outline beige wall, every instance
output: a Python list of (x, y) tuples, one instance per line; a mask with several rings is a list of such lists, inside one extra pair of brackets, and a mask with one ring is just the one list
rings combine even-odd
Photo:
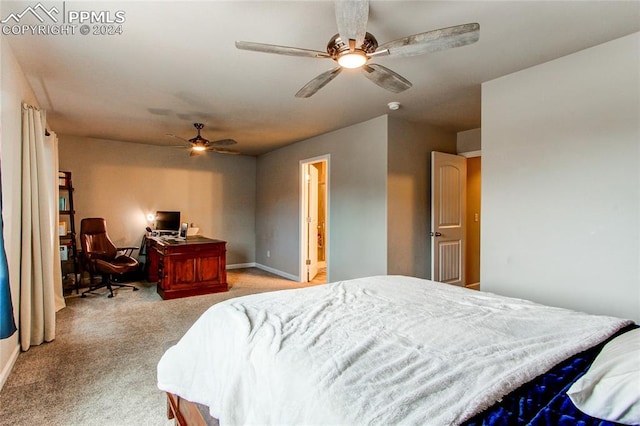
[(182, 221), (192, 223), (199, 227), (202, 235), (227, 241), (227, 265), (241, 264), (254, 262), (255, 233), (255, 157), (211, 154), (191, 158), (187, 151), (174, 148), (72, 137), (59, 135), (60, 169), (72, 172), (77, 231), (83, 217), (105, 217), (110, 235), (116, 245), (139, 245), (147, 225), (146, 214), (161, 210), (180, 210)]
[(479, 151), (481, 150), (481, 129), (479, 128), (469, 130), (460, 132), (457, 133), (457, 153), (465, 153)]
[(387, 261), (389, 274), (401, 274), (431, 279), (431, 241), (429, 234), (431, 227), (431, 151), (437, 151), (451, 153), (456, 153), (456, 135), (425, 124), (412, 123), (390, 117), (388, 136), (387, 205), (388, 217), (387, 224), (388, 252)]
[(482, 87), (482, 238), (481, 285), (484, 290), (599, 314), (607, 314), (640, 320), (640, 127), (637, 122), (640, 115), (640, 32), (485, 83)]
[(256, 262), (297, 279), (300, 275), (300, 202), (299, 161), (329, 154), (328, 186), (329, 192), (328, 272), (330, 281), (380, 274), (403, 274), (429, 278), (430, 270), (430, 152), (434, 150), (453, 153), (456, 149), (456, 136), (428, 125), (411, 123), (385, 116), (300, 142), (262, 156), (258, 159)]
[[(20, 196), (21, 174), (21, 103), (24, 102), (34, 106), (39, 106), (31, 88), (8, 43), (5, 38), (0, 37), (1, 46), (0, 51), (1, 98), (0, 109), (1, 122), (0, 131), (0, 154), (2, 181), (2, 212), (4, 224), (4, 239), (9, 271), (9, 278), (16, 323), (19, 328), (18, 316), (20, 281), (20, 256), (21, 200)], [(0, 340), (0, 388), (1, 388), (19, 351), (18, 339), (19, 331), (7, 339)]]
[(386, 273), (386, 192), (387, 122), (386, 115), (365, 122), (319, 136), (273, 151), (258, 158), (257, 173), (257, 185), (256, 262), (294, 279), (300, 279), (300, 161), (330, 154), (328, 174), (328, 279), (332, 281), (369, 275)]

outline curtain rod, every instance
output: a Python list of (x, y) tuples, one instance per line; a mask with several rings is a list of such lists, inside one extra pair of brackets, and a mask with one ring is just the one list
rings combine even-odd
[(26, 109), (33, 109), (37, 111), (39, 111), (41, 110), (37, 107), (24, 103), (22, 103), (23, 108)]

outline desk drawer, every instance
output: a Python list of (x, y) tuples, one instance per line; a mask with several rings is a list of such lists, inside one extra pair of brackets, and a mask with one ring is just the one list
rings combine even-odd
[(221, 260), (219, 256), (210, 256), (194, 258), (190, 257), (172, 256), (171, 262), (172, 266), (170, 287), (175, 288), (185, 286), (198, 285), (210, 283), (218, 283), (221, 275)]
[(209, 255), (220, 256), (225, 250), (224, 244), (206, 244), (201, 245), (170, 246), (163, 246), (159, 251), (165, 256), (177, 256), (181, 255), (198, 256)]

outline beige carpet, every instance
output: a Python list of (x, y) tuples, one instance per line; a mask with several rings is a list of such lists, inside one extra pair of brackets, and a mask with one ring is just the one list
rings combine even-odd
[(58, 313), (56, 339), (52, 342), (34, 347), (20, 355), (0, 394), (0, 425), (167, 425), (165, 396), (156, 388), (156, 366), (167, 343), (180, 338), (190, 326), (208, 307), (222, 300), (254, 293), (299, 287), (303, 284), (284, 279), (255, 268), (228, 271), (229, 292), (164, 301), (157, 295), (155, 283), (138, 282), (139, 292), (121, 288), (113, 299), (107, 298), (105, 289), (98, 290), (99, 294), (85, 298), (67, 297), (67, 307)]

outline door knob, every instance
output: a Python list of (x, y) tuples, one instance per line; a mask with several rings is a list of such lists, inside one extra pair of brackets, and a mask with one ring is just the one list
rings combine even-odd
[(439, 232), (430, 232), (430, 236), (434, 237), (433, 236), (439, 237), (443, 235)]

